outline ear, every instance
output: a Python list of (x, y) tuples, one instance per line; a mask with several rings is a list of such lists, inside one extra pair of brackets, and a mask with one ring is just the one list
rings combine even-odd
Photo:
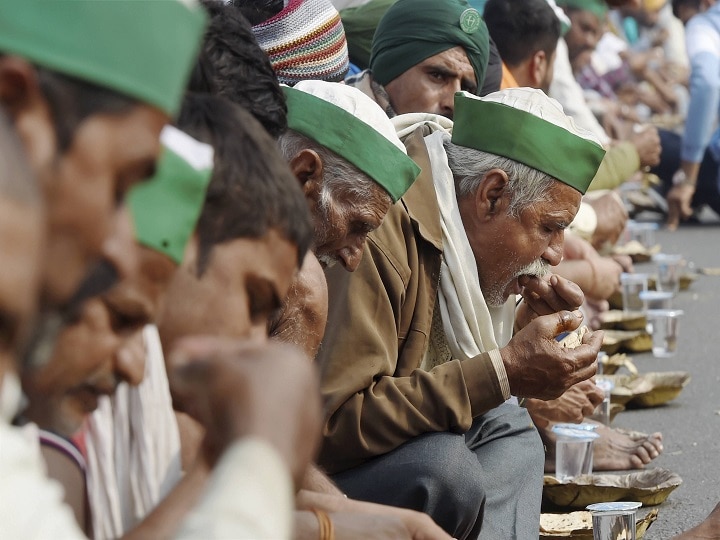
[(492, 169), (486, 173), (475, 193), (474, 203), (476, 213), (481, 220), (489, 220), (498, 215), (504, 214), (509, 203), (507, 195), (507, 191), (508, 177), (506, 172), (500, 169)]
[(6, 113), (13, 119), (24, 109), (31, 105), (40, 95), (39, 84), (36, 71), (28, 62), (21, 58), (13, 56), (2, 56), (0, 60), (0, 101)]
[(289, 165), (291, 170), (301, 186), (306, 197), (312, 198), (314, 193), (319, 193), (319, 189), (323, 178), (323, 162), (318, 153), (310, 149), (303, 149), (290, 159)]
[(529, 63), (528, 72), (533, 88), (539, 88), (543, 82), (548, 66), (548, 61), (546, 53), (542, 50), (537, 50), (532, 56)]
[(22, 58), (11, 56), (0, 56), (0, 105), (13, 124), (18, 135), (22, 142), (30, 164), (37, 170), (55, 156), (57, 145), (55, 134), (54, 123), (48, 103), (40, 88), (36, 69)]

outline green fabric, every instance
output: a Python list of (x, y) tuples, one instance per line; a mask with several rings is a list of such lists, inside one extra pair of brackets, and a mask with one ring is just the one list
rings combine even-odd
[(177, 112), (203, 36), (205, 17), (203, 10), (198, 6), (190, 8), (178, 0), (159, 0), (142, 2), (123, 0), (75, 0), (71, 1), (49, 0), (3, 0), (0, 4), (0, 51), (24, 57), (35, 64), (109, 88), (156, 106), (172, 116)]
[(146, 182), (134, 186), (128, 195), (128, 205), (134, 222), (136, 239), (138, 243), (164, 254), (178, 264), (182, 263), (186, 246), (194, 231), (203, 207), (206, 190), (212, 175), (212, 168), (196, 169), (178, 154), (164, 146), (155, 176)]
[(640, 167), (640, 162), (638, 153), (634, 145), (628, 141), (623, 141), (609, 148), (597, 172), (587, 191), (592, 191), (606, 189), (613, 189), (619, 186), (630, 178)]
[(584, 194), (596, 173), (605, 154), (601, 146), (525, 111), (502, 104), (465, 97), (458, 92), (455, 99), (455, 110), (452, 143), (472, 148), (511, 159), (547, 174)]
[(397, 0), (370, 0), (367, 4), (342, 10), (340, 14), (345, 32), (350, 60), (354, 65), (363, 70), (369, 68), (373, 37), (380, 21), (386, 12)]
[(395, 202), (401, 198), (418, 176), (420, 169), (410, 158), (391, 142), (369, 125), (341, 108), (318, 97), (290, 87), (283, 87), (287, 101), (288, 115), (288, 128), (306, 136), (332, 151), (358, 168), (386, 190)]
[(557, 4), (562, 7), (584, 11), (590, 11), (597, 15), (600, 19), (604, 19), (608, 11), (608, 7), (604, 0), (557, 0)]
[(471, 33), (467, 33), (461, 27), (461, 23), (467, 22), (469, 13), (480, 15), (463, 0), (398, 0), (386, 13), (379, 24), (373, 40), (370, 64), (374, 79), (382, 85), (386, 85), (412, 67), (430, 57), (457, 46), (463, 46), (475, 73), (478, 90), (482, 88), (489, 58), (489, 33), (483, 20), (478, 18), (477, 28)]

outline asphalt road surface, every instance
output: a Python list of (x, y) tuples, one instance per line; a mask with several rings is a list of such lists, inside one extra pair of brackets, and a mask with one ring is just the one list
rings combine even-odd
[[(614, 426), (650, 433), (661, 430), (664, 438), (664, 453), (651, 463), (650, 467), (662, 467), (678, 473), (683, 478), (683, 484), (671, 494), (668, 500), (660, 506), (658, 519), (648, 531), (646, 538), (653, 540), (668, 539), (702, 521), (720, 500), (720, 276), (700, 275), (689, 290), (678, 293), (673, 307), (683, 309), (685, 313), (680, 325), (677, 356), (670, 358), (654, 358), (651, 353), (631, 355), (640, 372), (681, 370), (689, 372), (692, 379), (678, 398), (666, 405), (658, 408), (624, 411), (615, 418)], [(704, 225), (685, 225), (675, 232), (658, 231), (657, 239), (665, 253), (680, 253), (698, 268), (720, 268), (720, 225), (712, 216)], [(654, 272), (652, 263), (636, 265), (636, 271)]]

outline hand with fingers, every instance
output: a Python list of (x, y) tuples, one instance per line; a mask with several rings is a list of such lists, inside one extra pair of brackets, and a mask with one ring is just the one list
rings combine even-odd
[(555, 274), (550, 274), (544, 277), (532, 276), (520, 276), (519, 281), (522, 291), (523, 302), (519, 305), (516, 315), (516, 329), (524, 328), (529, 322), (541, 315), (547, 315), (563, 311), (573, 311), (579, 308), (584, 302), (584, 294), (578, 285), (573, 282)]
[(500, 352), (507, 372), (511, 392), (514, 396), (547, 400), (558, 398), (572, 386), (590, 378), (596, 373), (596, 357), (602, 343), (603, 331), (587, 332), (583, 338), (582, 344), (573, 349), (564, 348), (555, 340), (559, 334), (577, 329), (582, 322), (584, 316), (578, 311), (561, 311), (548, 315), (538, 316), (524, 328), (518, 332)]
[(581, 423), (585, 417), (592, 415), (596, 408), (604, 400), (604, 391), (597, 386), (590, 380), (586, 380), (571, 387), (557, 399), (547, 401), (529, 398), (526, 402), (526, 407), (534, 420), (541, 419), (550, 422), (560, 422)]
[(317, 372), (299, 348), (271, 341), (263, 343), (214, 338), (191, 338), (179, 342), (172, 354), (172, 368), (168, 373), (174, 407), (196, 419), (206, 429), (205, 450), (207, 461), (212, 464), (236, 440), (246, 437), (260, 438), (274, 447), (287, 465), (298, 487), (309, 464), (315, 456), (320, 441), (321, 411)]

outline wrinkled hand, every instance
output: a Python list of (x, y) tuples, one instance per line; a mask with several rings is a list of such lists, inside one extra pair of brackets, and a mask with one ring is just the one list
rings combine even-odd
[(641, 167), (652, 167), (659, 164), (662, 149), (660, 140), (657, 129), (653, 126), (647, 126), (642, 131), (633, 133), (629, 139), (635, 147), (638, 153)]
[(620, 237), (627, 223), (629, 216), (626, 208), (618, 194), (614, 190), (599, 197), (593, 198), (589, 198), (585, 200), (595, 210), (597, 217), (597, 226), (592, 238), (592, 244), (596, 249), (600, 249), (607, 243), (614, 245)]
[[(345, 538), (339, 530), (347, 526), (349, 532), (356, 531), (355, 525), (358, 521), (354, 518), (347, 518), (347, 524), (345, 520), (346, 516), (355, 515), (366, 516), (369, 524), (377, 517), (389, 517), (394, 519), (388, 521), (380, 520), (377, 527), (379, 535), (386, 534), (387, 527), (392, 527), (391, 531), (401, 531), (391, 538), (411, 538), (415, 540), (450, 540), (450, 536), (435, 523), (430, 516), (413, 510), (351, 499), (345, 497), (312, 491), (301, 490), (296, 499), (298, 509), (308, 509), (317, 508), (329, 513), (334, 525), (337, 538)], [(402, 525), (403, 529), (397, 529), (397, 519)], [(310, 522), (314, 525), (315, 521), (314, 516)]]
[(603, 332), (587, 332), (583, 339), (583, 344), (573, 349), (563, 348), (554, 338), (561, 333), (577, 329), (582, 322), (583, 317), (580, 312), (563, 311), (558, 313), (538, 317), (517, 333), (500, 352), (506, 369), (511, 391), (514, 396), (547, 400), (558, 398), (570, 387), (592, 377), (596, 371), (596, 357), (602, 343)]
[(518, 307), (516, 314), (516, 328), (520, 329), (525, 327), (528, 323), (539, 315), (547, 315), (565, 310), (572, 311), (578, 309), (584, 301), (584, 295), (580, 287), (573, 282), (555, 274), (551, 274), (542, 278), (534, 276), (520, 276), (519, 283), (523, 289), (521, 294), (524, 300)]
[(557, 399), (545, 401), (534, 399), (526, 400), (526, 406), (532, 417), (539, 417), (552, 422), (562, 422), (581, 423), (586, 416), (593, 414), (596, 408), (604, 400), (604, 392), (591, 381), (586, 380), (571, 387)]
[(687, 184), (681, 184), (672, 187), (666, 197), (668, 208), (667, 228), (671, 230), (676, 230), (681, 220), (685, 220), (692, 216), (693, 211), (691, 205), (695, 192), (695, 187)]
[(273, 445), (287, 464), (295, 482), (299, 485), (307, 467), (317, 451), (321, 425), (321, 412), (316, 370), (299, 349), (289, 345), (274, 343), (255, 343), (226, 339), (197, 337), (179, 341), (171, 356), (173, 368), (168, 372), (174, 407), (196, 419), (206, 430), (205, 451), (210, 463), (214, 462), (224, 450), (236, 440), (248, 436), (258, 437)]
[[(384, 505), (364, 502), (348, 499), (347, 504), (347, 512), (338, 514), (333, 513), (331, 516), (336, 526), (337, 539), (347, 538), (339, 533), (342, 525), (335, 516), (356, 516), (364, 516), (366, 520), (365, 534), (357, 538), (406, 538), (414, 540), (450, 540), (450, 536), (444, 531), (426, 514), (411, 510)], [(391, 527), (394, 535), (386, 536), (384, 531)]]

